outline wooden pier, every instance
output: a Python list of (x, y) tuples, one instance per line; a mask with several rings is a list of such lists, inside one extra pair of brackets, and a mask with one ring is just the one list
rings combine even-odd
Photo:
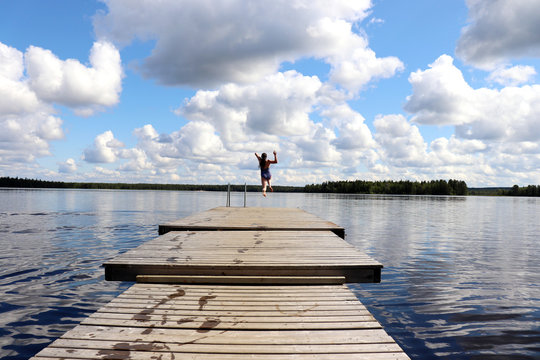
[(356, 249), (341, 238), (344, 234), (343, 228), (298, 209), (258, 208), (217, 208), (159, 227), (160, 236), (104, 264), (107, 280), (129, 280), (137, 283), (37, 354), (33, 359), (239, 359), (279, 360), (284, 359), (409, 359), (344, 283), (349, 282), (379, 282), (382, 265)]
[(250, 207), (244, 208), (222, 207), (217, 207), (167, 224), (159, 225), (159, 234), (161, 235), (171, 231), (184, 231), (188, 230), (195, 231), (203, 230), (210, 231), (220, 231), (233, 230), (240, 231), (245, 230), (249, 231), (262, 230), (282, 231), (286, 230), (293, 231), (321, 231), (325, 232), (330, 231), (343, 238), (345, 237), (344, 228), (297, 208), (258, 208)]

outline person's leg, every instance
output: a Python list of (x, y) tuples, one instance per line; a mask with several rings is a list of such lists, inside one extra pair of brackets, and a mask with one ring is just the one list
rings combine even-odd
[(262, 190), (263, 196), (267, 197), (266, 196), (266, 194), (267, 180), (263, 177), (261, 178), (262, 186)]
[(273, 189), (271, 185), (271, 179), (268, 179), (268, 186), (271, 192), (273, 192)]

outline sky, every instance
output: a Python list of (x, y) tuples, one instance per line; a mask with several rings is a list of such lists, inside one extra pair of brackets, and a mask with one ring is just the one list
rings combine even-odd
[(257, 184), (260, 180), (256, 153), (277, 151), (278, 164), (272, 165), (273, 185), (301, 185), (340, 180), (410, 180), (459, 179), (474, 187), (540, 184), (540, 0), (331, 0), (193, 0), (98, 0), (0, 0), (0, 175), (58, 181), (205, 184)]

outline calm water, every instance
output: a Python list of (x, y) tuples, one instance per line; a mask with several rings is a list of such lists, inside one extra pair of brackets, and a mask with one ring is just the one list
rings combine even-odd
[[(248, 195), (248, 206), (298, 207), (345, 227), (348, 241), (384, 264), (382, 283), (350, 286), (388, 331), (413, 359), (540, 359), (540, 224), (540, 198), (369, 196), (309, 194), (270, 194), (268, 199), (254, 193)], [(157, 225), (226, 203), (225, 193), (197, 192), (122, 191), (92, 190), (34, 190), (0, 189), (0, 358), (26, 360), (132, 284), (104, 281), (102, 262), (157, 236)], [(233, 194), (232, 206), (243, 206), (243, 194)]]

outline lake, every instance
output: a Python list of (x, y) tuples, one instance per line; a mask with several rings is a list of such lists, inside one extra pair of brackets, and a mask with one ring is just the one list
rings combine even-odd
[[(540, 359), (540, 198), (408, 196), (272, 193), (265, 199), (258, 193), (247, 193), (247, 206), (280, 207), (298, 207), (344, 227), (346, 231), (346, 240), (384, 265), (381, 284), (356, 284), (349, 286), (412, 359)], [(158, 224), (226, 204), (226, 194), (217, 192), (22, 189), (0, 189), (0, 357), (4, 359), (25, 359), (32, 356), (131, 285), (127, 283), (105, 281), (102, 263), (157, 236)], [(243, 193), (232, 193), (231, 206), (243, 206)]]

